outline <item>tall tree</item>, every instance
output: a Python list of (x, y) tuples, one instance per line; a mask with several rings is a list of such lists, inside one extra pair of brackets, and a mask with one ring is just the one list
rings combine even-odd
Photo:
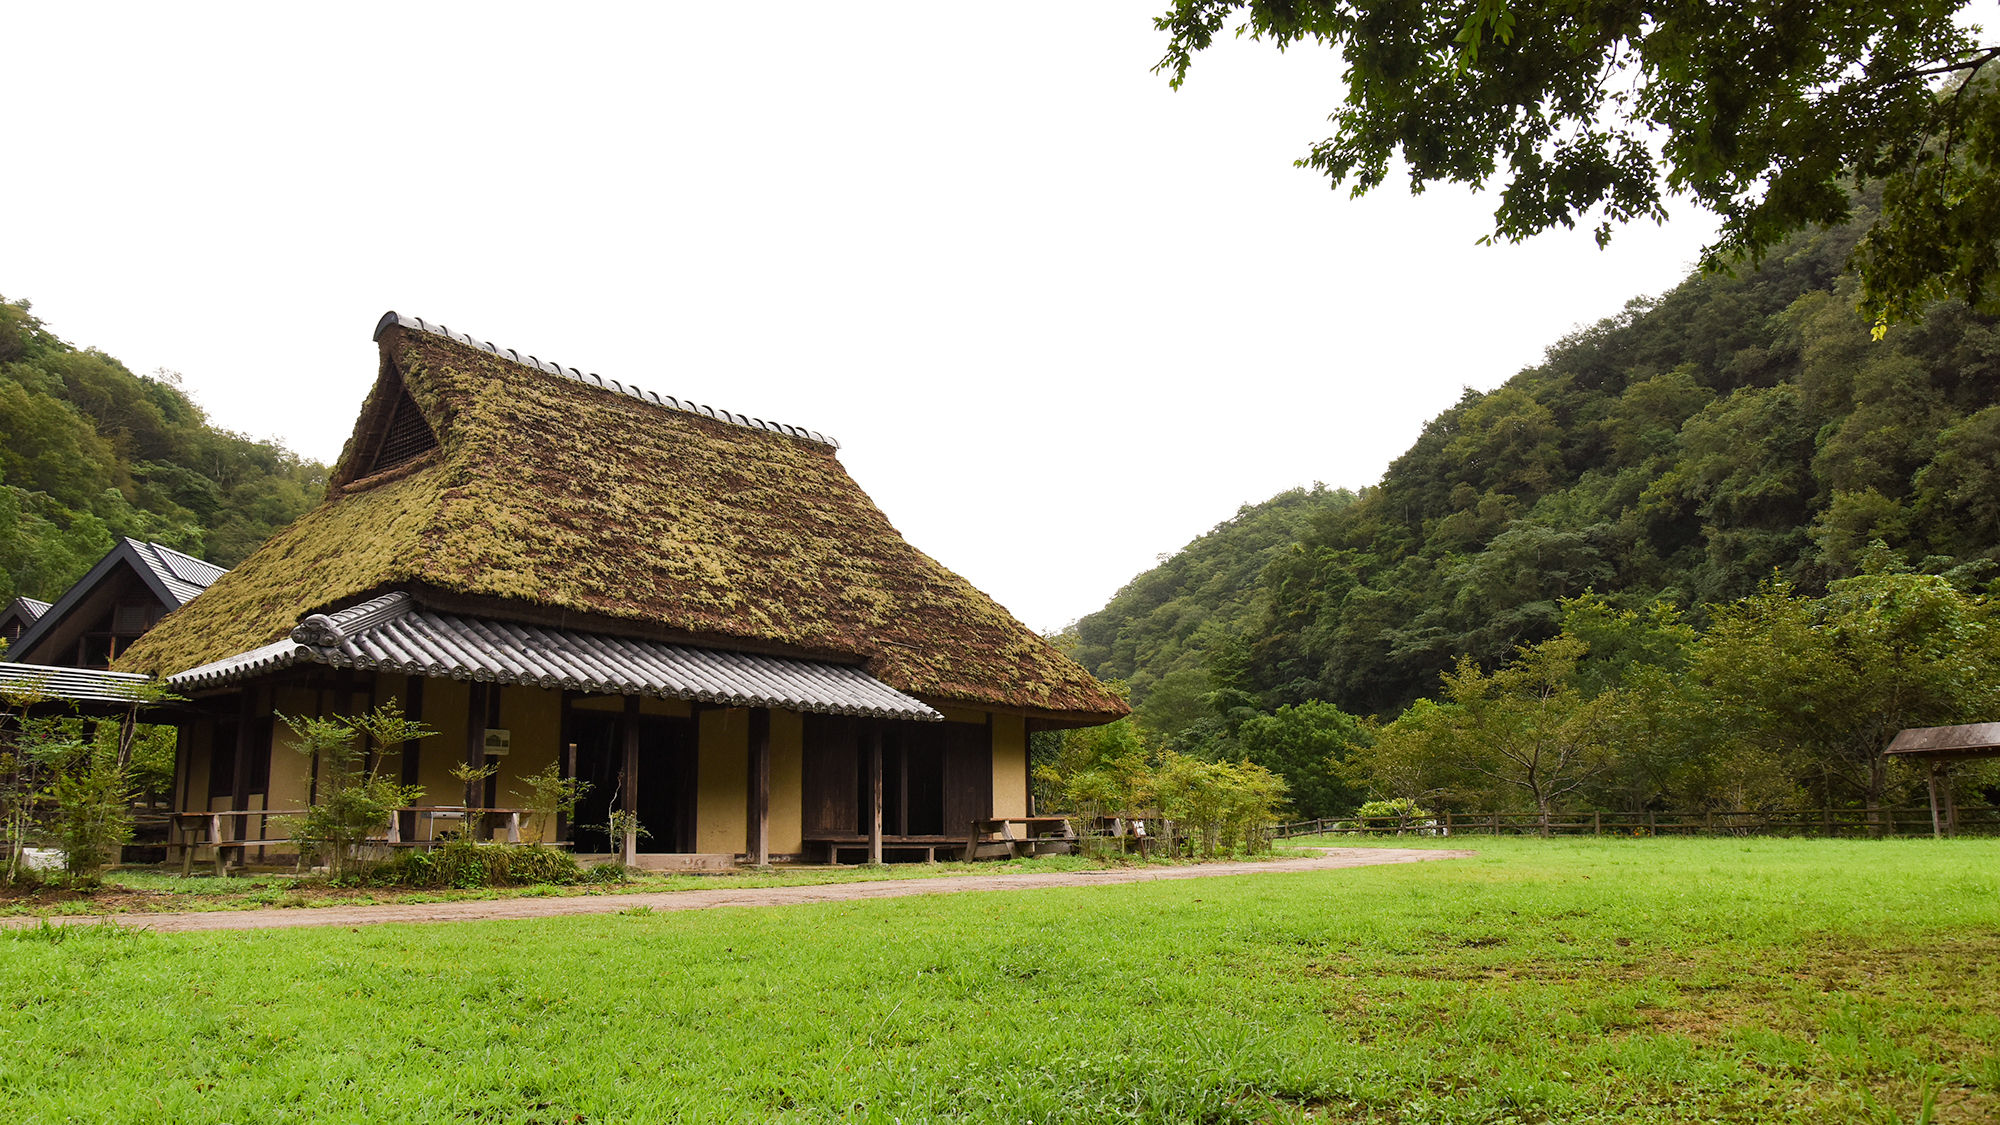
[(1331, 115), (1336, 131), (1298, 162), (1361, 194), (1381, 185), (1399, 160), (1416, 192), (1435, 180), (1501, 188), (1491, 239), (1518, 240), (1553, 227), (1593, 221), (1601, 245), (1617, 223), (1664, 217), (1669, 196), (1689, 196), (1723, 218), (1720, 236), (1704, 253), (1710, 268), (1762, 255), (1802, 228), (1843, 224), (1854, 214), (1850, 186), (1885, 180), (1883, 215), (1858, 256), (1870, 315), (1896, 320), (1950, 292), (1977, 306), (1990, 294), (2000, 225), (2000, 108), (1980, 72), (2000, 51), (1981, 46), (1959, 17), (1969, 0), (1903, 0), (1877, 5), (1765, 0), (1718, 4), (1673, 0), (1178, 0), (1155, 24), (1171, 36), (1160, 68), (1180, 87), (1196, 55), (1229, 27), (1282, 48), (1309, 41), (1337, 48), (1345, 62), (1346, 101)]
[(1794, 776), (1820, 774), (1827, 789), (1837, 785), (1859, 793), (1876, 824), (1893, 785), (1892, 765), (1883, 753), (1892, 737), (1903, 728), (1990, 720), (2000, 707), (2000, 626), (1989, 598), (1965, 594), (1944, 577), (1899, 571), (1879, 543), (1873, 550), (1868, 573), (1834, 583), (1826, 598), (1808, 600), (1779, 582), (1725, 609), (1693, 650), (1689, 669), (1711, 706), (1730, 716), (1745, 739), (1792, 758)]

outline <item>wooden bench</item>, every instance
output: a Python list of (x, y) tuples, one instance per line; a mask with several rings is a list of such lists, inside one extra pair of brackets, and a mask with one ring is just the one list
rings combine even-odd
[[(973, 820), (961, 855), (968, 862), (984, 857), (999, 858), (1024, 858), (1040, 854), (1066, 854), (1075, 848), (1076, 838), (1066, 817), (1010, 817)], [(1020, 825), (1024, 834), (1016, 836), (1014, 825)], [(1059, 830), (1051, 835), (1050, 828)]]

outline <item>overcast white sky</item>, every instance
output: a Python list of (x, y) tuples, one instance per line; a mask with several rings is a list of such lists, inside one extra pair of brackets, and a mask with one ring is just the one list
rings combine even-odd
[(591, 372), (837, 436), (845, 464), (908, 538), (1043, 630), (1098, 608), (1126, 581), (1236, 510), (1294, 485), (1366, 486), (1464, 386), (1495, 387), (1570, 329), (1678, 281), (1714, 225), (1683, 204), (1669, 226), (1624, 229), (1605, 253), (1583, 232), (1551, 234), (1519, 247), (1479, 248), (1491, 204), (1443, 187), (1412, 200), (1400, 183), (1358, 202), (1290, 163), (1322, 136), (1340, 95), (1336, 57), (1231, 41), (1201, 60), (1180, 93), (1149, 71), (1165, 44), (1150, 22), (1166, 0), (1060, 0), (1052, 3), (828, 5), (16, 5), (7, 12), (0, 92), (10, 123), (0, 295), (27, 299), (61, 337), (113, 353), (138, 372), (175, 369), (217, 423), (332, 460), (375, 373), (370, 329), (391, 308)]

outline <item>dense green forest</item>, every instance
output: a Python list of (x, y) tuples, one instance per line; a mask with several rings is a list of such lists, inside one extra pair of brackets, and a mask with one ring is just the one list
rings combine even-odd
[(258, 441), (214, 427), (170, 372), (138, 377), (109, 354), (63, 342), (31, 313), (29, 302), (0, 300), (0, 602), (21, 595), (53, 600), (111, 548), (114, 535), (156, 541), (227, 567), (236, 564), (273, 532), (298, 517), (323, 494), (326, 468), (270, 441)]
[[(1431, 422), (1372, 488), (1287, 492), (1239, 513), (1139, 578), (1066, 632), (1075, 656), (1103, 678), (1128, 681), (1141, 728), (1160, 748), (1211, 757), (1247, 754), (1287, 773), (1301, 805), (1329, 811), (1370, 795), (1499, 802), (1506, 787), (1466, 780), (1413, 787), (1393, 784), (1381, 759), (1322, 771), (1324, 758), (1373, 741), (1372, 728), (1423, 708), (1461, 706), (1450, 691), (1511, 668), (1553, 643), (1567, 662), (1557, 686), (1586, 698), (1624, 681), (1631, 663), (1683, 672), (1714, 628), (1760, 596), (1811, 607), (1822, 632), (1857, 599), (1929, 596), (1946, 587), (1984, 630), (1985, 592), (2000, 554), (2000, 338), (1993, 318), (1946, 301), (1876, 342), (1856, 308), (1855, 281), (1842, 267), (1873, 214), (1867, 207), (1852, 225), (1798, 239), (1758, 271), (1699, 276), (1555, 343), (1542, 361), (1490, 392), (1470, 391)], [(1892, 779), (1848, 783), (1800, 759), (1762, 792), (1787, 799), (1883, 798)], [(1605, 802), (1724, 799), (1698, 786), (1663, 784), (1644, 797), (1580, 788), (1575, 799)], [(1257, 752), (1275, 724), (1292, 728), (1291, 748)], [(1697, 738), (1683, 722), (1678, 733), (1723, 754), (1717, 731)], [(1685, 689), (1714, 703), (1722, 688), (1689, 680)], [(1741, 712), (1733, 738), (1764, 721)], [(1567, 648), (1595, 628), (1596, 647)]]

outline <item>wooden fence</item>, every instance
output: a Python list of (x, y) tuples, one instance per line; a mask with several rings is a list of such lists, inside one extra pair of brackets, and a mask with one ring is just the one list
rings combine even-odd
[[(1283, 839), (1324, 835), (1413, 835), (1417, 836), (1514, 835), (1585, 835), (1635, 837), (1668, 836), (1810, 836), (1863, 838), (1881, 836), (1931, 836), (1934, 832), (1931, 810), (1926, 805), (1869, 811), (1849, 808), (1713, 811), (1571, 812), (1554, 813), (1547, 825), (1533, 812), (1447, 812), (1428, 817), (1325, 818), (1271, 826), (1270, 838)], [(2000, 835), (2000, 807), (1960, 806), (1957, 810), (1957, 832), (1962, 835)]]

